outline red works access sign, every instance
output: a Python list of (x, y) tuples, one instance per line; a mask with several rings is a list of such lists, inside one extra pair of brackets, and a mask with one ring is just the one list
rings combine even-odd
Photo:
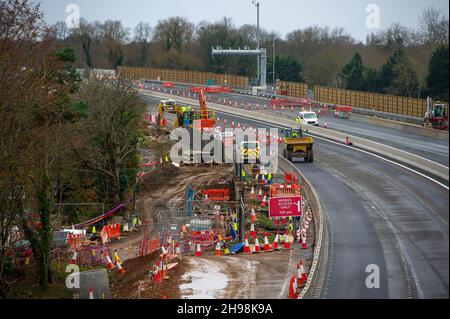
[(269, 218), (292, 217), (298, 217), (302, 216), (302, 197), (298, 196), (299, 197), (280, 197), (270, 198), (269, 203)]

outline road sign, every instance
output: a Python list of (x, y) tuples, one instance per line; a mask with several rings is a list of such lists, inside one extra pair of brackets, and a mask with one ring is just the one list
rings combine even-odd
[(302, 197), (298, 196), (294, 197), (277, 197), (269, 199), (269, 218), (296, 217), (300, 217), (302, 214)]

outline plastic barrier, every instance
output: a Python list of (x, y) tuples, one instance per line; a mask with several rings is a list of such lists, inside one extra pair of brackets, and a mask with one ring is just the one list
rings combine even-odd
[(163, 87), (168, 88), (172, 88), (174, 87), (174, 83), (172, 82), (164, 82), (163, 85)]
[(159, 249), (160, 249), (160, 243), (158, 239), (144, 239), (139, 242), (139, 256), (145, 256)]
[(83, 234), (68, 234), (67, 239), (67, 244), (71, 246), (72, 248), (76, 248), (82, 246), (84, 239), (84, 238)]
[(274, 184), (270, 186), (270, 197), (275, 197), (296, 196), (300, 196), (301, 194), (300, 190), (301, 190), (300, 186), (298, 184), (288, 185), (286, 185)]
[(111, 224), (113, 225), (108, 225), (103, 227), (102, 231), (105, 230), (108, 236), (108, 239), (111, 239), (120, 237), (121, 225), (122, 224)]
[(216, 86), (214, 87), (191, 87), (190, 90), (191, 93), (200, 93), (201, 89), (202, 91), (203, 89), (204, 93), (232, 93), (232, 88), (230, 87), (226, 87)]
[(205, 190), (201, 192), (208, 197), (208, 200), (217, 201), (228, 201), (230, 198), (230, 190), (228, 189), (212, 189), (208, 190)]

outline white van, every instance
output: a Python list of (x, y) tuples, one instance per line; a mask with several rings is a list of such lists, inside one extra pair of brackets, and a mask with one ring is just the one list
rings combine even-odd
[(319, 126), (319, 123), (318, 118), (316, 113), (312, 111), (305, 111), (303, 112), (299, 112), (299, 116), (298, 116), (296, 121), (301, 124), (305, 124), (310, 125)]

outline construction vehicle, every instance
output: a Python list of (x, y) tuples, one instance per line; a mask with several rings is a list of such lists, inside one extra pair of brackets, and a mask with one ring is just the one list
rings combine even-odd
[(433, 104), (432, 98), (428, 96), (427, 101), (427, 111), (425, 114), (423, 126), (431, 128), (441, 130), (448, 130), (448, 107), (446, 104), (438, 102), (437, 104)]
[(290, 129), (286, 131), (284, 142), (284, 157), (293, 163), (293, 158), (304, 158), (305, 162), (313, 162), (314, 158), (313, 150), (313, 146), (314, 142), (312, 137), (308, 136), (308, 137), (304, 136), (301, 127), (296, 129)]
[(158, 117), (157, 121), (160, 128), (164, 126), (163, 119), (165, 113), (170, 113), (176, 115), (174, 126), (177, 127), (187, 127), (191, 126), (195, 117), (195, 114), (190, 106), (179, 105), (176, 101), (169, 99), (171, 100), (161, 100), (158, 106)]
[(208, 111), (206, 103), (206, 97), (204, 93), (203, 89), (200, 89), (199, 94), (200, 110), (199, 119), (194, 120), (194, 125), (193, 123), (194, 128), (203, 132), (204, 131), (212, 131), (214, 128), (216, 124), (215, 113), (211, 111)]
[(240, 148), (239, 150), (244, 164), (253, 163), (258, 163), (260, 159), (260, 146), (258, 141), (244, 141), (240, 143)]

